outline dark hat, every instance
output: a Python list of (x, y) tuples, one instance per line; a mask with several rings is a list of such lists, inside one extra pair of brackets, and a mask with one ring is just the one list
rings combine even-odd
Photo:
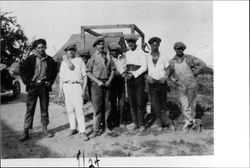
[(116, 42), (111, 42), (108, 46), (109, 50), (117, 50), (121, 49), (121, 46)]
[(75, 49), (76, 51), (76, 44), (69, 44), (71, 45), (67, 45), (64, 49), (65, 52), (70, 49)]
[(185, 50), (186, 49), (186, 45), (184, 43), (180, 42), (176, 42), (174, 45), (174, 49), (181, 49)]
[(90, 50), (88, 49), (81, 49), (76, 52), (81, 56), (90, 56)]
[(161, 41), (162, 40), (158, 37), (153, 37), (149, 39), (148, 43), (151, 44), (154, 42), (160, 43)]
[(96, 40), (94, 41), (93, 46), (94, 47), (100, 42), (104, 42), (104, 37), (102, 36), (98, 36)]
[(125, 40), (130, 41), (137, 41), (138, 39), (138, 37), (137, 36), (133, 34), (130, 34), (125, 36)]

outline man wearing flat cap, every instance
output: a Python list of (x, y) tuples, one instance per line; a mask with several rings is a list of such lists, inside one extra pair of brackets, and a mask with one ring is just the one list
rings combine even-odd
[(24, 131), (22, 135), (19, 140), (22, 142), (29, 138), (29, 130), (33, 128), (33, 121), (36, 107), (36, 103), (39, 96), (40, 103), (41, 121), (43, 127), (43, 134), (48, 137), (52, 137), (52, 134), (48, 133), (47, 126), (49, 123), (49, 115), (48, 111), (49, 101), (49, 93), (52, 89), (52, 86), (56, 78), (57, 74), (57, 65), (53, 58), (47, 55), (45, 51), (46, 49), (47, 43), (45, 39), (38, 39), (33, 42), (34, 53), (27, 57), (24, 61), (20, 66), (20, 75), (23, 82), (26, 86), (27, 96), (26, 112), (24, 120)]
[(116, 42), (112, 42), (108, 45), (109, 53), (109, 54), (114, 61), (115, 64), (117, 69), (115, 71), (113, 79), (111, 83), (111, 97), (110, 95), (111, 101), (111, 112), (110, 116), (112, 127), (116, 127), (121, 126), (124, 121), (124, 113), (125, 93), (125, 79), (124, 75), (126, 68), (126, 60), (124, 55), (120, 52), (121, 46)]
[(145, 80), (144, 75), (147, 69), (147, 64), (146, 55), (139, 47), (136, 43), (138, 38), (133, 34), (126, 36), (125, 39), (127, 42), (129, 49), (126, 54), (126, 75), (128, 95), (132, 120), (134, 125), (133, 128), (135, 130), (139, 128), (140, 132), (145, 130), (144, 116), (145, 112), (145, 92), (144, 94), (145, 86)]
[(173, 59), (170, 60), (169, 71), (168, 76), (170, 76), (170, 81), (171, 81), (177, 86), (178, 90), (178, 97), (182, 112), (184, 114), (185, 118), (185, 124), (183, 128), (183, 132), (188, 132), (190, 128), (200, 130), (200, 119), (195, 119), (195, 113), (196, 101), (195, 101), (197, 94), (197, 85), (198, 87), (197, 81), (195, 77), (199, 74), (200, 70), (206, 66), (204, 62), (200, 59), (194, 56), (190, 55), (184, 54), (184, 50), (186, 49), (186, 45), (184, 43), (180, 42), (176, 42), (174, 45), (174, 49), (176, 53), (176, 54)]
[[(87, 63), (91, 55), (90, 54), (90, 50), (88, 49), (83, 48), (85, 49), (81, 49), (77, 51), (77, 56), (81, 57), (86, 65), (87, 65)], [(91, 100), (91, 81), (89, 77), (87, 77), (87, 86), (86, 93), (84, 97), (84, 104), (89, 100)]]
[(159, 51), (159, 47), (162, 40), (158, 37), (151, 37), (148, 42), (150, 45), (151, 49), (150, 53), (147, 54), (147, 64), (148, 68), (147, 81), (149, 87), (149, 91), (151, 103), (152, 111), (151, 111), (156, 119), (157, 119), (158, 131), (162, 131), (165, 126), (169, 124), (168, 121), (166, 105), (167, 100), (167, 75), (166, 77), (167, 68), (169, 65), (169, 60), (167, 56), (163, 53)]
[[(110, 85), (113, 78), (114, 72), (116, 68), (115, 64), (112, 59), (104, 50), (104, 42), (105, 44), (104, 38), (101, 36), (94, 41), (93, 46), (97, 49), (88, 61), (87, 66), (87, 74), (89, 78), (90, 78), (92, 82), (91, 89), (92, 98), (91, 98), (94, 109), (94, 114), (93, 118), (94, 122), (94, 130), (92, 135), (90, 136), (93, 138), (100, 135), (105, 131), (106, 133), (104, 134), (110, 133), (111, 131), (108, 126), (108, 119), (110, 112), (110, 103), (109, 99)], [(101, 129), (101, 125), (102, 123), (102, 127)]]
[[(85, 89), (87, 80), (86, 71), (86, 66), (81, 57), (76, 57), (76, 45), (72, 45), (66, 46), (64, 50), (67, 55), (62, 56), (64, 58), (61, 64), (60, 69), (59, 77), (60, 79), (60, 92), (63, 93), (65, 100), (65, 104), (68, 116), (68, 118), (70, 126), (70, 131), (68, 135), (68, 136), (72, 136), (78, 132), (79, 131), (79, 135), (85, 142), (89, 139), (86, 133), (85, 122), (85, 117), (83, 109), (83, 101), (82, 97), (85, 93)], [(78, 123), (78, 130), (77, 132), (77, 125)]]

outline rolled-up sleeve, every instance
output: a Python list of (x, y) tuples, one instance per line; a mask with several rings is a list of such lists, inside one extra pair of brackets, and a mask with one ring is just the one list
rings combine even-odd
[(92, 73), (93, 70), (94, 60), (93, 58), (90, 58), (87, 63), (86, 69), (86, 73), (89, 73), (87, 72)]
[(81, 63), (81, 72), (83, 77), (86, 76), (86, 66), (84, 62), (82, 60)]
[(138, 55), (139, 53), (139, 58), (141, 65), (139, 66), (141, 66), (138, 70), (131, 72), (135, 78), (136, 78), (146, 71), (147, 69), (147, 61), (146, 54), (143, 52), (139, 52)]

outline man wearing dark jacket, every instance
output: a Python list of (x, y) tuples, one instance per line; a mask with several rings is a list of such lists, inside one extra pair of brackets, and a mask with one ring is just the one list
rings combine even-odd
[(53, 136), (47, 132), (47, 126), (49, 123), (48, 104), (49, 106), (49, 93), (52, 89), (53, 84), (57, 75), (57, 67), (56, 63), (53, 58), (47, 55), (45, 51), (46, 49), (46, 40), (42, 39), (39, 39), (33, 42), (33, 48), (35, 51), (35, 53), (26, 58), (20, 67), (20, 75), (23, 81), (26, 86), (26, 91), (28, 92), (27, 96), (26, 113), (24, 120), (24, 131), (23, 135), (18, 139), (23, 142), (29, 138), (29, 129), (32, 129), (33, 125), (33, 121), (35, 110), (37, 99), (39, 96), (40, 104), (41, 118), (41, 122), (43, 126), (43, 134), (48, 137), (52, 137)]

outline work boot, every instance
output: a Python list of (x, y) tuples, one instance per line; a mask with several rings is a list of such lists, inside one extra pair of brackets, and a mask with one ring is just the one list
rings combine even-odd
[(49, 133), (48, 134), (47, 126), (43, 126), (43, 135), (47, 137), (48, 138), (54, 137), (53, 136), (53, 135)]
[(89, 139), (89, 137), (85, 134), (87, 133), (79, 133), (80, 137), (84, 140), (82, 141), (88, 141)]
[(145, 126), (140, 126), (139, 131), (142, 132), (146, 130)]
[(68, 135), (68, 137), (75, 135), (77, 132), (77, 130), (75, 129), (72, 130), (71, 129)]
[(184, 126), (183, 127), (183, 133), (188, 133), (191, 126), (192, 127), (194, 125), (193, 121), (186, 121)]
[(24, 142), (25, 140), (29, 139), (28, 133), (29, 135), (28, 130), (29, 129), (25, 129), (23, 133), (19, 139), (20, 142)]
[(90, 138), (94, 138), (100, 135), (99, 131), (94, 131), (90, 136)]
[(197, 132), (201, 132), (201, 125), (202, 127), (201, 120), (199, 119), (194, 119), (193, 123), (194, 121), (194, 125), (192, 127), (193, 130), (197, 130)]

